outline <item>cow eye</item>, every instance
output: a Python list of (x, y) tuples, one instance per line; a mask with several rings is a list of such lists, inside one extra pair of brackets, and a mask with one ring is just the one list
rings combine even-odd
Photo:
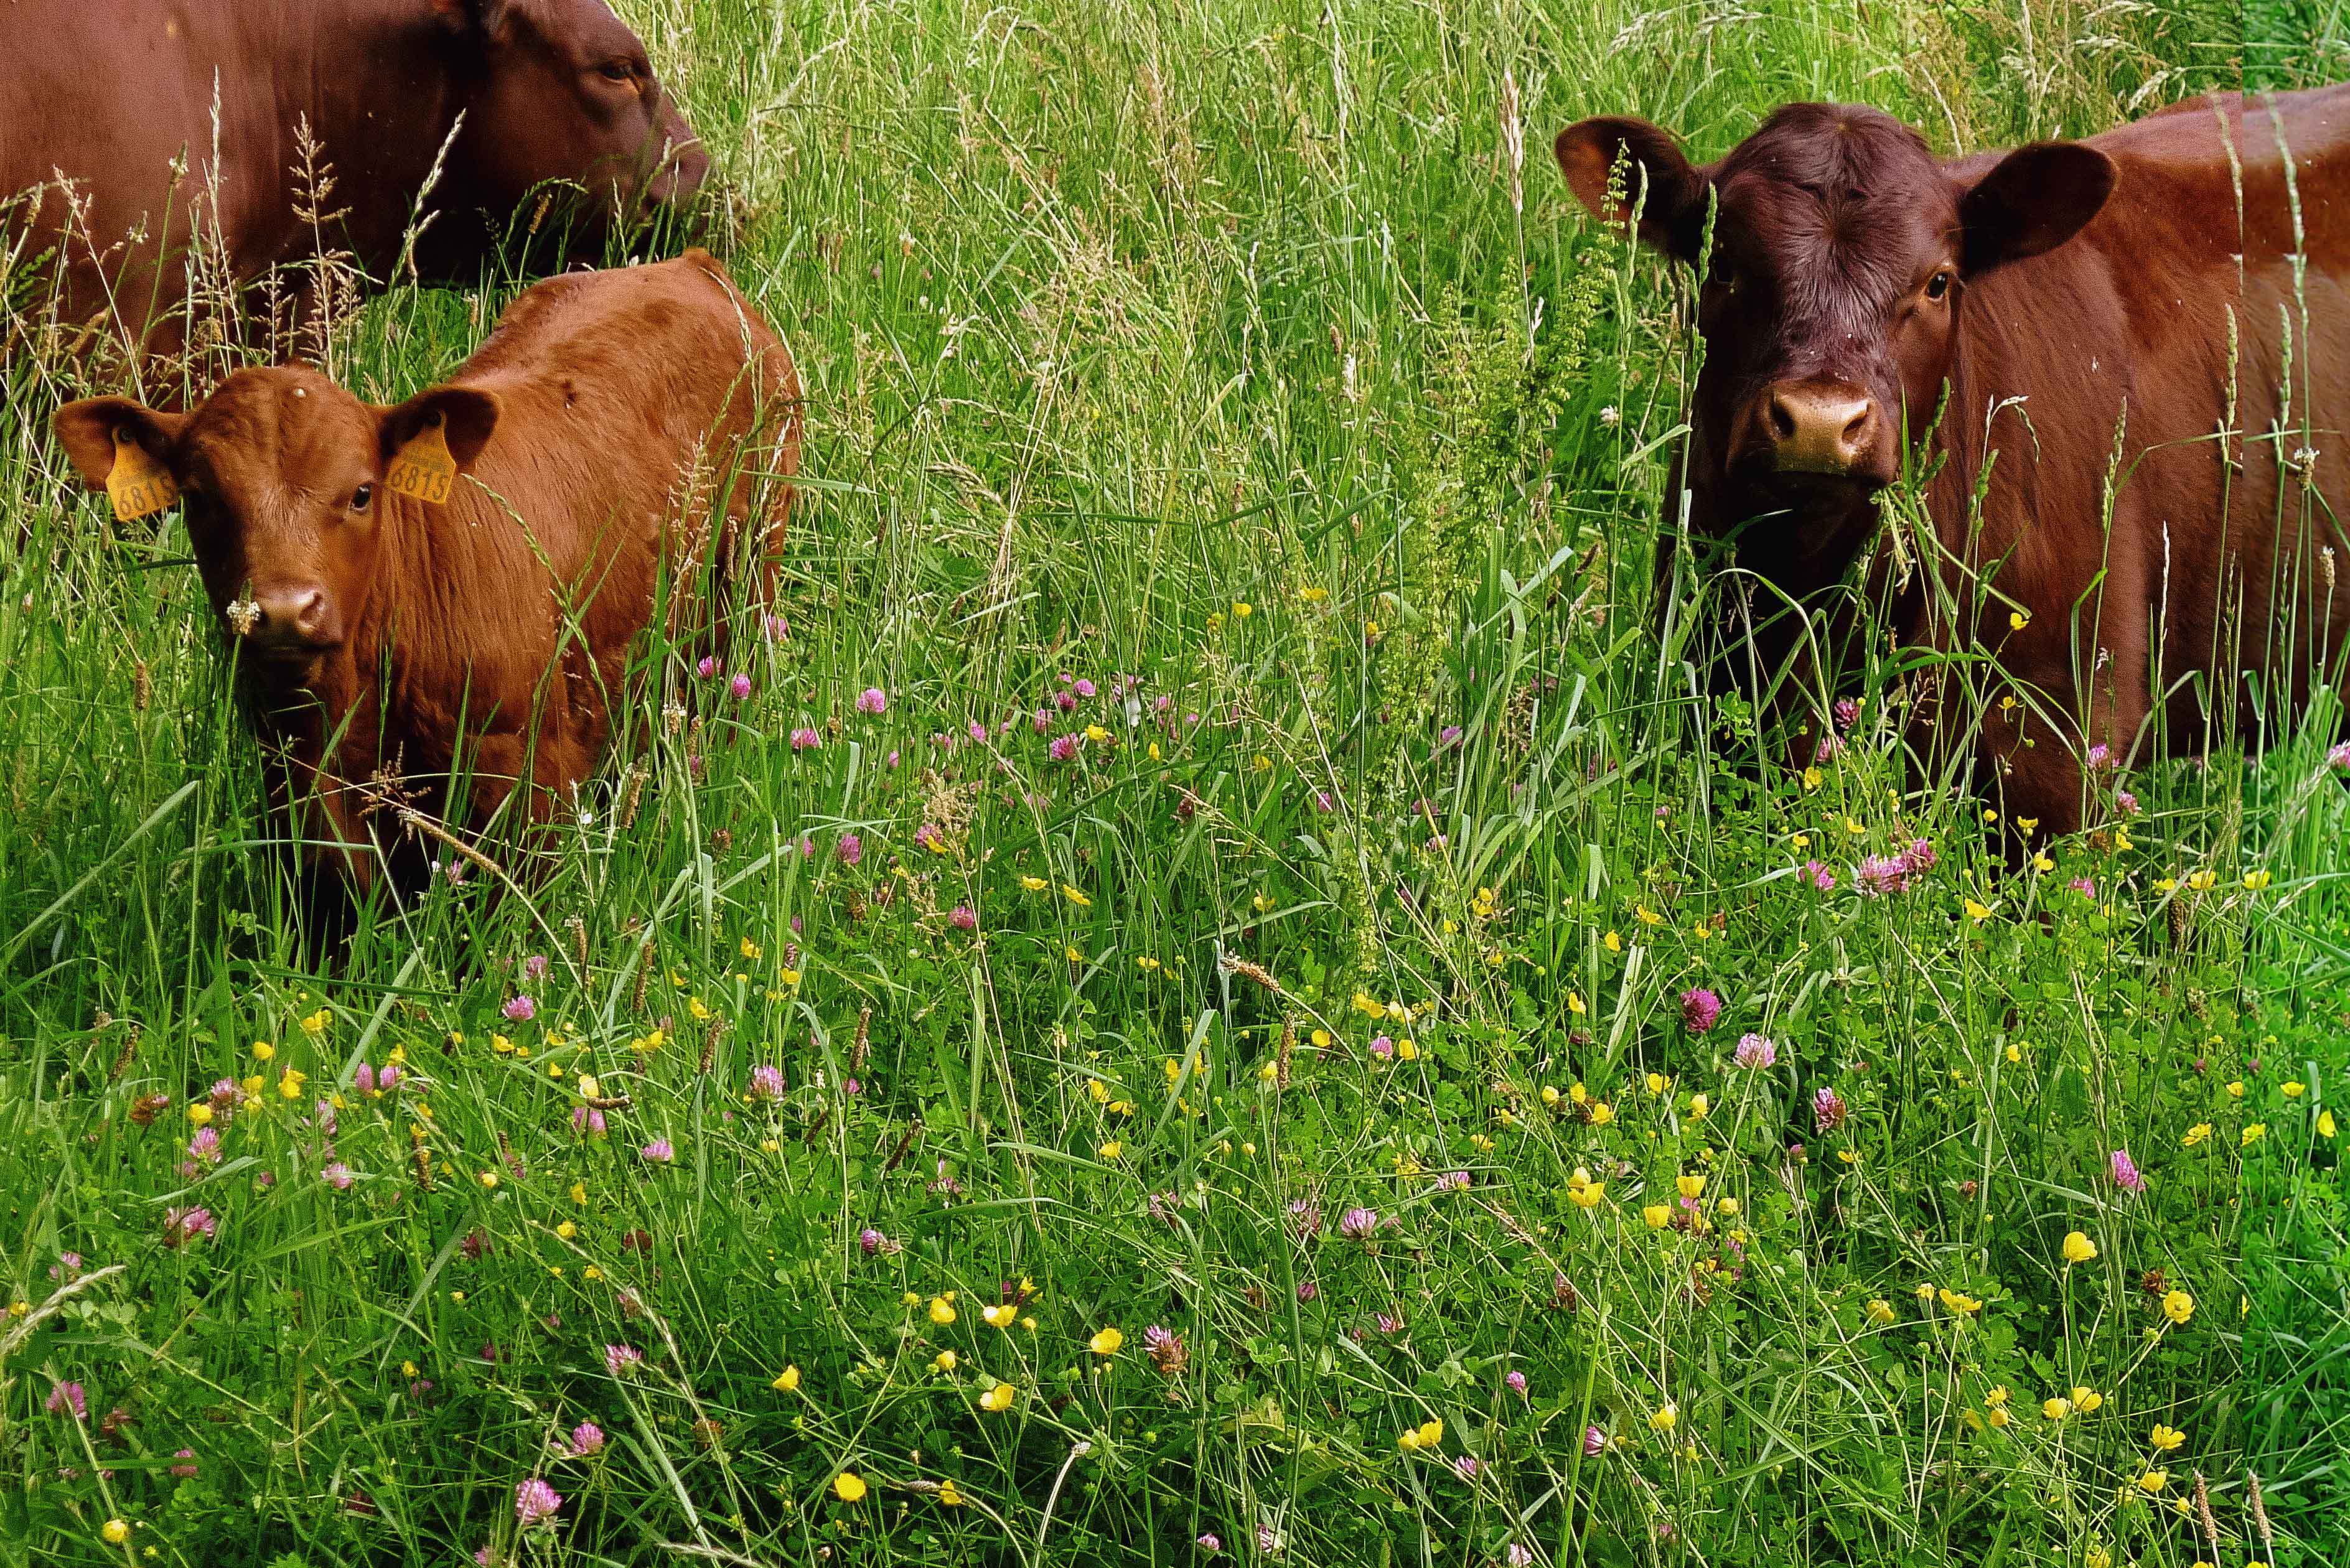
[(603, 63), (598, 67), (598, 73), (604, 79), (618, 84), (630, 83), (636, 75), (632, 61), (625, 58), (615, 58)]
[(349, 504), (349, 509), (356, 512), (367, 510), (371, 501), (372, 485), (363, 483), (355, 490)]
[(1948, 269), (1938, 270), (1929, 279), (1926, 286), (1926, 296), (1930, 300), (1939, 301), (1948, 295), (1952, 280), (1951, 275)]

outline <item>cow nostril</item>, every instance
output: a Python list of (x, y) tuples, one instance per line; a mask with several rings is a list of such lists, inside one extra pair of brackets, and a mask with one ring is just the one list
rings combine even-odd
[(1845, 446), (1856, 452), (1865, 446), (1872, 431), (1875, 415), (1873, 404), (1865, 400), (1856, 405), (1841, 431), (1841, 439)]
[(322, 590), (313, 588), (299, 597), (294, 613), (294, 626), (305, 636), (317, 634), (327, 620), (327, 598)]
[(1769, 400), (1767, 415), (1771, 431), (1774, 439), (1782, 443), (1790, 441), (1794, 437), (1798, 427), (1795, 413), (1783, 396), (1774, 393)]

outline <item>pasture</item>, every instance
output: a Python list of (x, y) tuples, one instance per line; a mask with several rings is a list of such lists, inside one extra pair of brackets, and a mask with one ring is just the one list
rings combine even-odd
[[(723, 662), (653, 639), (629, 696), (642, 753), (615, 760), (542, 838), (435, 846), (442, 874), (412, 909), (376, 908), (338, 966), (308, 962), (264, 841), (259, 774), (178, 523), (117, 524), (76, 483), (46, 423), (78, 372), (20, 353), (0, 375), (0, 1563), (869, 1563), (2004, 1565), (2310, 1567), (2350, 1555), (2350, 1272), (2339, 1163), (2350, 932), (2335, 694), (2259, 756), (2156, 754), (2117, 784), (2136, 803), (2012, 874), (1969, 782), (1906, 764), (1895, 652), (1857, 671), (1839, 750), (1799, 774), (1689, 664), (1698, 581), (1650, 613), (1667, 465), (1698, 353), (1682, 286), (1581, 213), (1547, 150), (1582, 115), (1646, 114), (1715, 157), (1789, 99), (1868, 100), (1952, 151), (2094, 131), (2205, 88), (2338, 79), (2350, 55), (2328, 4), (2224, 5), (1686, 4), (826, 4), (622, 0), (731, 193), (724, 261), (788, 343), (808, 391), (804, 481), (771, 621), (748, 616)], [(369, 400), (398, 402), (466, 357), (519, 279), (465, 293), (401, 287), (334, 317), (326, 369)]]

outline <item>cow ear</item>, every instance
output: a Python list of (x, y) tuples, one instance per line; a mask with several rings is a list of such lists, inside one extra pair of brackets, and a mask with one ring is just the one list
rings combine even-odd
[[(1648, 121), (1631, 118), (1599, 118), (1582, 120), (1559, 133), (1554, 152), (1571, 189), (1585, 206), (1603, 222), (1621, 229), (1638, 210), (1638, 237), (1648, 244), (1694, 265), (1702, 242), (1710, 185), (1707, 175), (1687, 159), (1669, 133)], [(1619, 202), (1610, 192), (1611, 174), (1620, 159), (1627, 162)]]
[(494, 41), (504, 34), (508, 18), (509, 0), (432, 0), (432, 11), (444, 28), (457, 36)]
[(157, 412), (125, 397), (107, 396), (68, 403), (53, 415), (53, 431), (87, 485), (93, 489), (104, 489), (115, 463), (118, 435), (136, 443), (159, 463), (168, 466), (170, 450), (189, 416)]
[(1964, 192), (1959, 206), (1963, 235), (1962, 271), (1970, 276), (2054, 249), (2074, 236), (2099, 213), (2113, 189), (2116, 171), (2109, 157), (2092, 148), (2073, 141), (2028, 144), (2008, 154)]
[(382, 413), (380, 422), (380, 451), (386, 465), (409, 441), (438, 422), (446, 444), (461, 472), (468, 470), (488, 442), (500, 417), (500, 400), (492, 393), (463, 386), (445, 386), (429, 389)]

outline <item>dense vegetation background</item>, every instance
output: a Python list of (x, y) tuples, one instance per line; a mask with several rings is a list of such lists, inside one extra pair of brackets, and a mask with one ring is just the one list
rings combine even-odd
[[(2328, 709), (2260, 760), (2166, 758), (2118, 781), (2094, 831), (2007, 877), (1978, 798), (1903, 765), (1895, 661), (1858, 672), (1842, 751), (1792, 778), (1686, 663), (1687, 595), (1659, 631), (1646, 587), (1693, 348), (1676, 280), (1585, 223), (1547, 160), (1551, 137), (1585, 113), (1644, 113), (1713, 156), (1790, 98), (1867, 99), (1953, 151), (2096, 130), (2202, 88), (2338, 76), (2342, 32), (2331, 4), (1452, 4), (672, 5), (626, 4), (735, 193), (727, 260), (798, 356), (810, 392), (809, 475), (775, 629), (747, 623), (723, 669), (647, 649), (640, 765), (617, 761), (557, 834), (507, 858), (528, 896), (478, 872), (375, 918), (331, 972), (301, 962), (183, 535), (111, 526), (45, 433), (68, 367), (11, 362), (0, 467), (0, 1561), (1006, 1563), (2166, 1564), (2213, 1560), (2192, 1495), (2204, 1477), (2223, 1563), (2339, 1562), (2349, 1411), (2337, 1137), (2349, 927)], [(342, 325), (329, 367), (366, 397), (404, 396), (459, 362), (517, 284), (393, 293)]]

